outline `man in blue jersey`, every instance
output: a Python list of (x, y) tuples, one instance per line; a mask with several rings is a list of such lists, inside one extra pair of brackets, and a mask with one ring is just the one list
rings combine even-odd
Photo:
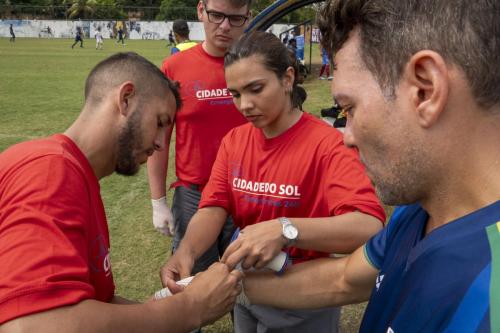
[(77, 27), (76, 29), (75, 40), (71, 47), (72, 49), (79, 41), (80, 43), (80, 47), (83, 48), (83, 31), (81, 27)]
[(124, 45), (127, 45), (124, 42), (124, 31), (122, 26), (120, 26), (117, 32), (118, 36), (118, 38), (116, 42), (117, 43), (121, 42), (123, 46)]
[(245, 301), (287, 308), (314, 308), (369, 301), (360, 330), (366, 332), (500, 332), (500, 93), (500, 20), (500, 5), (498, 1), (434, 0), (331, 0), (323, 10), (320, 24), (323, 45), (334, 58), (335, 72), (332, 89), (336, 101), (347, 115), (344, 143), (357, 148), (381, 199), (388, 205), (399, 205), (387, 226), (353, 254), (340, 259), (321, 259), (295, 266), (280, 277), (270, 274), (248, 273), (244, 283)]

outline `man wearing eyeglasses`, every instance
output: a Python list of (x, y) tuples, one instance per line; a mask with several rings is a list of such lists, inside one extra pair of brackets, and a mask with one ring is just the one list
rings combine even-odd
[[(147, 162), (153, 209), (153, 224), (163, 235), (173, 235), (172, 253), (176, 250), (185, 233), (191, 217), (197, 210), (202, 190), (207, 182), (222, 138), (229, 130), (246, 122), (243, 116), (236, 110), (224, 79), (223, 56), (230, 45), (242, 35), (250, 17), (251, 0), (201, 0), (197, 7), (198, 19), (203, 22), (205, 33), (205, 42), (165, 59), (162, 65), (162, 71), (171, 79), (180, 83), (180, 92), (183, 104), (175, 119), (176, 134), (175, 161), (177, 181), (169, 186), (175, 189), (171, 212), (166, 201), (166, 182), (169, 148), (173, 125), (167, 130), (165, 151), (155, 153)], [(229, 242), (234, 228), (232, 222), (228, 220), (216, 243), (194, 264), (192, 274), (205, 270), (222, 255)]]

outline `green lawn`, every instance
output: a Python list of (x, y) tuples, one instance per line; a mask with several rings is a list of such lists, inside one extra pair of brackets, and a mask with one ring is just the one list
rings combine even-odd
[[(15, 143), (64, 131), (78, 115), (83, 103), (84, 80), (92, 67), (107, 56), (120, 51), (134, 51), (144, 56), (159, 66), (163, 58), (170, 53), (165, 41), (156, 41), (128, 40), (125, 46), (106, 39), (103, 52), (95, 50), (95, 40), (84, 40), (84, 48), (77, 47), (71, 49), (72, 39), (29, 39), (17, 38), (15, 43), (9, 43), (8, 38), (0, 38), (0, 151)], [(166, 259), (170, 251), (170, 239), (161, 237), (152, 227), (149, 194), (145, 167), (135, 177), (126, 177), (113, 175), (101, 181), (101, 188), (108, 218), (111, 237), (111, 259), (118, 294), (131, 299), (143, 300), (151, 296), (156, 290), (161, 288), (159, 277), (159, 269)], [(304, 85), (309, 95), (304, 108), (314, 114), (319, 114), (320, 109), (331, 105), (332, 99), (328, 82), (317, 80), (320, 59), (317, 47), (313, 51), (313, 75), (309, 76)], [(359, 321), (364, 305), (345, 307), (342, 323), (345, 332), (355, 332), (359, 326)], [(232, 332), (232, 327), (227, 316), (205, 330), (207, 332)]]

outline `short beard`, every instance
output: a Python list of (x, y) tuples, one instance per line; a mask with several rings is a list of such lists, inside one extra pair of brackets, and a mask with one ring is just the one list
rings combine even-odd
[(400, 160), (390, 166), (391, 176), (384, 179), (377, 178), (373, 179), (377, 194), (382, 202), (387, 205), (403, 205), (412, 204), (418, 201), (422, 198), (422, 189), (426, 187), (425, 183), (426, 179), (424, 175), (429, 166), (422, 154), (421, 155), (416, 147), (409, 147), (404, 155), (405, 159)]
[(124, 128), (121, 131), (118, 138), (118, 145), (117, 160), (115, 170), (116, 173), (127, 176), (131, 176), (137, 174), (140, 168), (139, 164), (136, 160), (134, 154), (134, 149), (142, 147), (141, 131), (140, 128), (142, 116), (141, 110), (135, 110), (126, 123)]

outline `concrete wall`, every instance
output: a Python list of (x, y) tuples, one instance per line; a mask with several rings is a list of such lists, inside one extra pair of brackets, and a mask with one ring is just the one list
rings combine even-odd
[[(82, 27), (86, 38), (94, 38), (97, 28), (101, 26), (101, 31), (105, 39), (116, 37), (116, 32), (120, 26), (123, 27), (128, 39), (154, 39), (152, 40), (168, 39), (168, 34), (172, 28), (172, 22), (152, 21), (71, 21), (49, 20), (0, 20), (0, 37), (10, 37), (9, 27), (12, 23), (16, 37), (47, 38), (74, 38), (77, 27)], [(193, 40), (204, 40), (204, 32), (203, 25), (199, 22), (188, 22), (190, 29), (190, 38)], [(275, 24), (268, 31), (277, 35), (293, 27), (292, 25)]]

